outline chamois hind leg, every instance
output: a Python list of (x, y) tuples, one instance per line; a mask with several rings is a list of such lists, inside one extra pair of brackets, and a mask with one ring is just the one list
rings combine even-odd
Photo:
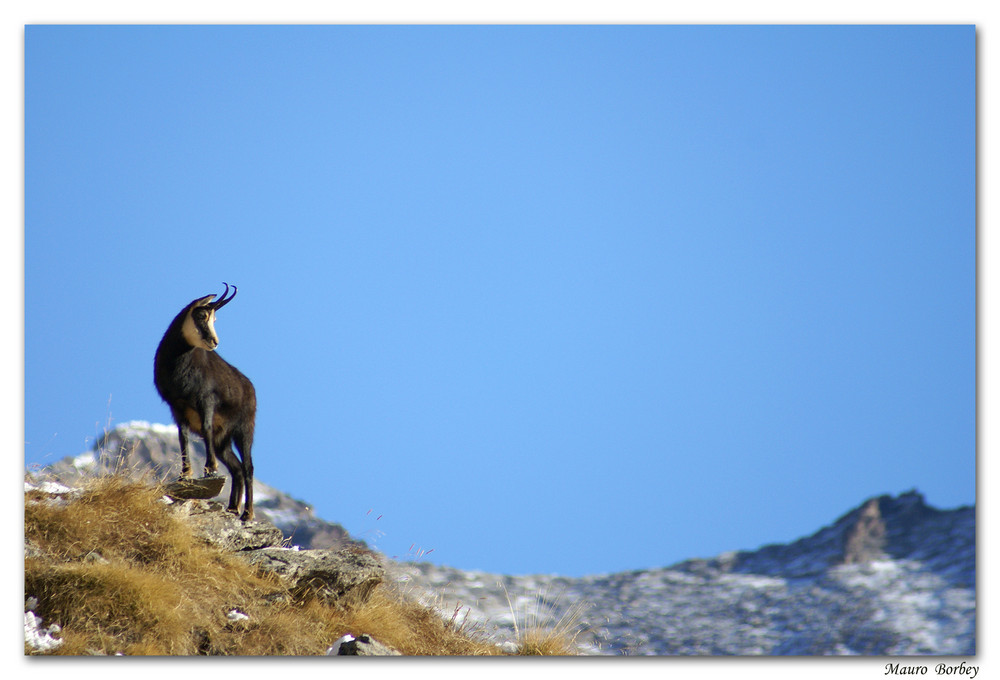
[(245, 487), (245, 498), (244, 511), (241, 516), (241, 520), (246, 521), (251, 521), (254, 519), (253, 496), (253, 467), (251, 455), (252, 437), (252, 433), (248, 435), (242, 431), (237, 431), (234, 435), (234, 441), (236, 446), (240, 453), (242, 465), (242, 476)]
[(221, 459), (228, 470), (232, 479), (229, 503), (227, 510), (234, 514), (239, 514), (239, 504), (243, 491), (244, 481), (241, 463), (234, 453), (229, 443), (227, 442), (221, 453)]

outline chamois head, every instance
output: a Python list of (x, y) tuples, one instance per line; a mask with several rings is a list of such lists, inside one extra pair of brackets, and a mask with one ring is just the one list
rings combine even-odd
[(211, 301), (216, 298), (215, 293), (198, 299), (189, 304), (183, 321), (182, 330), (183, 337), (188, 344), (194, 347), (212, 351), (218, 346), (219, 342), (214, 326), (216, 312), (235, 297), (237, 290), (236, 286), (232, 286), (232, 295), (227, 298), (229, 287), (224, 281), (226, 288), (223, 294), (215, 302)]

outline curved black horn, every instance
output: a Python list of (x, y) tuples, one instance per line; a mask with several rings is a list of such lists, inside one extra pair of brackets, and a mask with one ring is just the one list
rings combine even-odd
[(232, 286), (232, 295), (227, 298), (225, 297), (229, 291), (229, 286), (227, 283), (223, 282), (226, 288), (224, 292), (217, 301), (211, 304), (211, 307), (217, 310), (219, 309), (229, 302), (235, 297), (237, 290), (236, 285)]

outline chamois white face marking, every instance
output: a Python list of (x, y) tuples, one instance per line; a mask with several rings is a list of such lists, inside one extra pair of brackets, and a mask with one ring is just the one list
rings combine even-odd
[(210, 295), (195, 302), (191, 307), (185, 317), (182, 328), (182, 334), (187, 343), (193, 347), (212, 351), (220, 344), (214, 328), (215, 310), (204, 305), (216, 296)]

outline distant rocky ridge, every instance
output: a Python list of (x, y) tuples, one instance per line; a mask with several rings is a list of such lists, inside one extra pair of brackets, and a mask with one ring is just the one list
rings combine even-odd
[(464, 571), (425, 564), (399, 565), (398, 573), (411, 577), (415, 590), (447, 602), (461, 603), (470, 619), (510, 628), (515, 618), (553, 622), (577, 613), (584, 631), (578, 639), (588, 651), (607, 654), (708, 655), (972, 655), (976, 653), (975, 520), (973, 507), (942, 511), (927, 506), (918, 492), (910, 492), (897, 497), (882, 496), (868, 501), (812, 535), (786, 545), (770, 545), (754, 551), (725, 553), (712, 559), (691, 559), (670, 567), (573, 578), (553, 576), (510, 576)]
[[(788, 544), (768, 545), (756, 550), (728, 552), (710, 559), (691, 559), (669, 567), (573, 578), (550, 575), (513, 576), (462, 570), (425, 563), (384, 561), (388, 576), (415, 597), (440, 608), (443, 614), (482, 626), (504, 640), (519, 626), (577, 625), (582, 653), (680, 655), (972, 655), (976, 653), (975, 508), (940, 510), (928, 506), (916, 490), (896, 497), (884, 496), (868, 500), (816, 533)], [(70, 484), (89, 474), (118, 470), (172, 481), (180, 472), (176, 427), (133, 422), (118, 427), (99, 441), (92, 452), (58, 462), (39, 474)], [(306, 504), (255, 480), (257, 515), (274, 523), (295, 544), (305, 548), (336, 548), (364, 544), (351, 538), (341, 526), (317, 518)], [(195, 460), (204, 459), (200, 442), (196, 446)]]

